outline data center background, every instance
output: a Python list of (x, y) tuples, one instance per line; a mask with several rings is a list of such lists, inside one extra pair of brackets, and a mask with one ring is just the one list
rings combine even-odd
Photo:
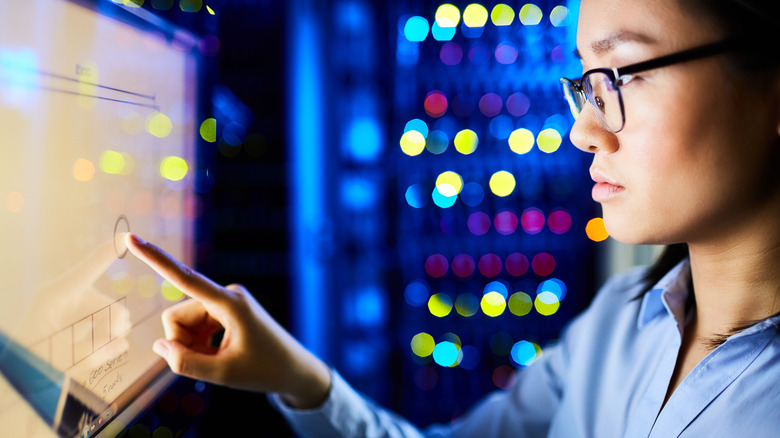
[[(582, 69), (573, 54), (577, 2), (565, 0), (479, 3), (483, 7), (466, 2), (332, 0), (226, 0), (202, 3), (211, 7), (186, 10), (173, 0), (147, 2), (142, 6), (212, 42), (204, 54), (204, 119), (216, 120), (216, 137), (200, 139), (201, 201), (197, 268), (221, 283), (243, 283), (274, 316), (362, 392), (421, 426), (455, 418), (486, 393), (510, 385), (513, 372), (531, 364), (573, 316), (587, 305), (596, 289), (602, 235), (598, 233), (599, 208), (590, 198), (589, 155), (574, 149), (567, 135), (573, 121), (560, 93), (559, 76), (578, 77)], [(171, 419), (172, 398), (184, 412), (184, 399), (198, 393), (204, 406), (183, 419), (198, 423), (186, 433), (194, 437), (244, 432), (247, 418), (262, 418), (253, 430), (259, 436), (287, 436), (278, 430), (285, 425), (262, 396), (186, 380), (139, 423), (149, 431)], [(597, 231), (586, 234), (588, 223)]]

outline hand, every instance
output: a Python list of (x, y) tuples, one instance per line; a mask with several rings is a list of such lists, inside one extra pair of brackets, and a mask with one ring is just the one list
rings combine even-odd
[[(183, 301), (165, 310), (162, 315), (165, 339), (158, 339), (153, 346), (154, 351), (165, 359), (173, 372), (197, 379), (251, 391), (281, 393), (286, 402), (296, 408), (305, 409), (317, 407), (326, 399), (330, 386), (330, 372), (327, 365), (307, 350), (274, 320), (246, 289), (239, 285), (221, 286), (183, 264), (159, 248), (129, 233), (126, 239), (128, 250), (192, 299)], [(211, 345), (211, 338), (221, 330), (225, 330), (218, 348)]]

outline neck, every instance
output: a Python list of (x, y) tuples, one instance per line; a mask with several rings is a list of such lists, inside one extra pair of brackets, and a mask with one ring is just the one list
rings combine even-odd
[(754, 224), (746, 224), (739, 230), (722, 234), (726, 236), (716, 241), (688, 243), (696, 302), (696, 327), (699, 335), (704, 336), (727, 333), (738, 327), (754, 321), (761, 320), (780, 312), (780, 231), (775, 222), (761, 224), (761, 220), (756, 220)]

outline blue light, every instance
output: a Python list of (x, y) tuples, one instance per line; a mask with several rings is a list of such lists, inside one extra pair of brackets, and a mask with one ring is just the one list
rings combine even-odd
[(415, 208), (421, 208), (427, 205), (428, 197), (424, 186), (420, 183), (409, 186), (405, 194), (406, 202), (411, 206)]
[(427, 123), (422, 120), (418, 118), (415, 118), (406, 123), (404, 129), (404, 133), (408, 132), (412, 130), (416, 131), (422, 134), (423, 137), (427, 137), (429, 134), (429, 129)]
[(554, 129), (560, 133), (565, 133), (569, 131), (570, 127), (569, 118), (565, 117), (560, 114), (554, 114), (546, 119), (543, 126), (543, 129), (547, 129), (550, 128)]
[(353, 308), (355, 321), (362, 327), (373, 327), (381, 325), (384, 323), (386, 312), (385, 294), (378, 287), (367, 287), (357, 292), (355, 298), (354, 306)]
[(542, 282), (538, 287), (536, 292), (538, 296), (540, 294), (543, 292), (552, 292), (557, 298), (560, 303), (566, 295), (567, 291), (567, 288), (564, 282), (556, 278), (552, 278)]
[(459, 366), (467, 370), (472, 370), (476, 368), (480, 362), (481, 356), (478, 349), (472, 346), (464, 346), (461, 350), (462, 354), (462, 358)]
[(445, 132), (438, 130), (433, 130), (429, 135), (426, 141), (426, 149), (430, 152), (436, 155), (442, 154), (447, 150), (449, 142), (449, 138)]
[(513, 129), (513, 122), (508, 116), (504, 115), (500, 115), (493, 118), (490, 122), (489, 126), (489, 130), (492, 136), (497, 139), (501, 140), (505, 140), (509, 138)]
[(456, 32), (457, 28), (455, 27), (442, 27), (435, 21), (431, 28), (431, 33), (434, 39), (438, 41), (448, 41), (452, 40)]
[(382, 149), (382, 138), (381, 129), (375, 117), (362, 117), (353, 121), (348, 129), (347, 140), (348, 150), (352, 157), (360, 161), (373, 161), (378, 157)]
[(503, 296), (505, 300), (508, 299), (509, 294), (508, 289), (506, 285), (500, 281), (495, 281), (488, 283), (485, 287), (483, 291), (483, 296), (491, 292), (497, 292)]
[(427, 303), (430, 293), (427, 283), (421, 280), (415, 280), (408, 284), (404, 292), (404, 296), (407, 303), (415, 307), (421, 306)]
[(465, 204), (471, 207), (474, 207), (482, 203), (484, 196), (484, 190), (482, 186), (478, 183), (474, 182), (470, 182), (465, 184), (460, 194), (461, 198)]
[(342, 201), (344, 205), (355, 210), (360, 210), (369, 208), (376, 204), (376, 191), (371, 182), (365, 178), (353, 176), (353, 177), (346, 178), (342, 181), (341, 190)]
[(537, 351), (535, 346), (530, 342), (522, 340), (514, 344), (511, 350), (510, 357), (519, 367), (526, 367), (531, 365), (537, 358)]
[(428, 34), (429, 30), (429, 25), (428, 20), (420, 16), (411, 16), (406, 22), (403, 29), (403, 32), (407, 40), (413, 42), (417, 42), (424, 41)]

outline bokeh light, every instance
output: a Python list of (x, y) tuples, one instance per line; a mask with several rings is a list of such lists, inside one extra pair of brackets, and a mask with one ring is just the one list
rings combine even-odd
[(443, 367), (451, 367), (458, 364), (460, 349), (456, 344), (448, 341), (443, 341), (435, 345), (432, 355), (435, 363)]
[(437, 9), (435, 15), (435, 21), (440, 27), (444, 28), (451, 27), (455, 27), (459, 24), (460, 20), (460, 13), (459, 9), (455, 6), (451, 4), (441, 4)]
[(541, 131), (537, 137), (537, 143), (540, 150), (546, 153), (552, 153), (558, 150), (562, 142), (562, 138), (560, 134), (557, 130), (550, 128)]
[(560, 303), (557, 297), (553, 292), (545, 291), (539, 294), (538, 294), (534, 302), (534, 306), (538, 313), (545, 316), (549, 316), (555, 314), (560, 307)]
[(168, 156), (162, 160), (160, 167), (160, 172), (163, 177), (171, 181), (180, 181), (185, 177), (189, 169), (187, 162), (182, 158), (175, 156)]
[(442, 27), (439, 23), (435, 21), (431, 27), (431, 34), (433, 38), (437, 41), (449, 41), (453, 39), (456, 33), (457, 27), (452, 27), (448, 26)]
[(470, 255), (466, 254), (459, 254), (454, 257), (452, 261), (452, 267), (453, 273), (457, 276), (461, 278), (466, 278), (473, 274), (476, 267), (474, 259)]
[(518, 218), (513, 212), (509, 211), (502, 211), (495, 216), (494, 223), (497, 232), (503, 235), (508, 235), (513, 233), (516, 231), (518, 224)]
[(518, 253), (511, 253), (506, 259), (505, 265), (508, 273), (513, 276), (518, 277), (526, 274), (530, 266), (530, 263), (528, 259), (524, 254)]
[(462, 347), (460, 351), (462, 358), (460, 361), (459, 366), (467, 370), (471, 370), (475, 369), (478, 365), (480, 361), (481, 357), (479, 350), (475, 347), (466, 345)]
[(491, 317), (501, 316), (506, 308), (506, 298), (498, 292), (493, 291), (483, 295), (480, 305), (484, 314)]
[(480, 184), (475, 182), (470, 182), (465, 184), (462, 191), (460, 195), (463, 202), (470, 207), (474, 207), (480, 205), (484, 198), (484, 190)]
[(495, 173), (490, 177), (489, 184), (491, 190), (496, 196), (503, 197), (509, 196), (514, 191), (516, 184), (515, 178), (511, 173), (502, 170)]
[(568, 8), (564, 6), (560, 5), (555, 7), (554, 7), (550, 14), (550, 20), (551, 24), (555, 27), (562, 27), (570, 25), (570, 16)]
[(553, 211), (549, 214), (547, 223), (549, 228), (553, 233), (558, 234), (563, 234), (567, 232), (570, 228), (572, 224), (572, 219), (570, 214), (564, 210), (559, 209)]
[(436, 118), (442, 117), (446, 112), (448, 108), (448, 101), (446, 95), (442, 91), (434, 90), (428, 93), (424, 101), (424, 109), (429, 116)]
[(407, 303), (412, 306), (417, 307), (421, 306), (427, 303), (430, 295), (430, 290), (427, 282), (420, 280), (416, 280), (409, 283), (406, 287), (404, 293), (404, 297)]
[(110, 150), (106, 150), (101, 154), (100, 161), (100, 168), (104, 173), (111, 174), (121, 174), (125, 166), (125, 156), (121, 153), (114, 151)]
[(513, 123), (510, 117), (503, 115), (499, 115), (491, 119), (489, 126), (490, 133), (494, 136), (493, 137), (499, 140), (507, 140), (513, 130)]
[(521, 218), (521, 226), (526, 233), (534, 235), (540, 233), (544, 227), (545, 221), (545, 217), (541, 210), (534, 207), (530, 207), (523, 211)]
[(429, 128), (426, 122), (418, 118), (416, 118), (408, 121), (405, 125), (404, 129), (404, 133), (411, 131), (416, 131), (421, 134), (424, 138), (429, 136)]
[(501, 365), (494, 370), (491, 377), (493, 382), (496, 387), (504, 390), (508, 389), (513, 386), (516, 379), (515, 370), (511, 366), (507, 365)]
[(72, 171), (74, 178), (78, 181), (86, 182), (92, 179), (95, 173), (95, 167), (93, 163), (86, 159), (80, 158), (74, 163)]
[(178, 301), (184, 296), (183, 292), (167, 280), (163, 280), (161, 286), (161, 294), (165, 300), (173, 302)]
[(528, 314), (533, 307), (533, 301), (530, 295), (524, 292), (519, 291), (511, 295), (508, 301), (508, 306), (511, 313), (517, 316), (524, 316)]
[(410, 343), (411, 349), (414, 354), (420, 357), (426, 357), (430, 356), (433, 352), (436, 344), (434, 338), (430, 334), (423, 332), (414, 335)]
[(418, 184), (413, 184), (408, 187), (405, 193), (405, 198), (408, 204), (413, 207), (418, 209), (424, 207), (427, 203), (429, 198), (427, 192), (425, 188), (422, 184), (416, 183)]
[(454, 190), (454, 194), (459, 194), (463, 187), (463, 180), (461, 176), (457, 173), (453, 171), (446, 171), (438, 175), (436, 182), (436, 186), (446, 184)]
[(503, 103), (501, 98), (498, 94), (494, 93), (487, 93), (480, 98), (478, 106), (482, 114), (488, 117), (494, 117), (499, 114), (502, 108)]
[(460, 315), (466, 317), (470, 317), (476, 314), (480, 306), (480, 302), (479, 298), (474, 295), (470, 293), (463, 293), (456, 298), (455, 305), (456, 312)]
[(215, 118), (207, 118), (201, 123), (199, 131), (202, 139), (205, 141), (212, 143), (216, 142), (217, 122)]
[(450, 314), (452, 309), (453, 305), (452, 299), (447, 294), (443, 293), (438, 293), (431, 296), (428, 301), (428, 308), (431, 314), (437, 317), (444, 317)]
[(441, 61), (446, 65), (453, 66), (458, 64), (462, 61), (463, 57), (463, 49), (458, 43), (454, 42), (447, 42), (441, 47), (439, 54)]
[(486, 213), (482, 212), (475, 212), (470, 214), (467, 220), (467, 226), (469, 230), (472, 234), (480, 236), (486, 234), (489, 230), (491, 226), (491, 219)]
[(457, 151), (462, 154), (467, 155), (471, 154), (476, 151), (478, 147), (479, 141), (477, 134), (473, 131), (469, 129), (464, 129), (457, 133), (454, 139), (454, 144)]
[(542, 10), (537, 6), (529, 3), (524, 5), (520, 10), (518, 14), (520, 20), (523, 25), (538, 25), (541, 21), (543, 17)]
[(161, 112), (154, 112), (146, 118), (145, 125), (145, 129), (154, 136), (160, 138), (165, 138), (170, 134), (173, 128), (173, 124), (170, 118)]
[(480, 257), (478, 264), (478, 268), (481, 274), (487, 277), (494, 277), (498, 276), (502, 268), (502, 263), (500, 258), (495, 254), (489, 253)]
[(434, 203), (437, 206), (444, 209), (452, 207), (455, 203), (457, 199), (457, 192), (455, 188), (448, 183), (443, 183), (438, 185), (434, 188), (431, 196)]
[(434, 254), (426, 258), (425, 264), (425, 269), (428, 274), (432, 277), (436, 278), (440, 278), (444, 276), (449, 269), (449, 263), (447, 259), (444, 255), (440, 254)]
[(508, 65), (514, 63), (518, 57), (519, 52), (515, 45), (509, 42), (504, 41), (504, 42), (499, 43), (496, 47), (494, 55), (497, 62), (504, 65)]
[(425, 149), (426, 145), (425, 137), (419, 132), (415, 130), (410, 130), (403, 134), (400, 141), (400, 147), (405, 154), (411, 156), (417, 156)]
[(426, 148), (431, 154), (438, 155), (443, 153), (447, 150), (449, 143), (449, 139), (447, 135), (444, 131), (440, 130), (433, 130), (428, 136), (426, 143)]
[(553, 256), (546, 252), (542, 252), (535, 255), (531, 262), (531, 266), (534, 273), (540, 276), (547, 276), (551, 274), (554, 270), (556, 266), (556, 262)]
[(513, 8), (505, 4), (499, 4), (494, 6), (491, 12), (491, 19), (492, 23), (496, 26), (506, 26), (511, 25), (514, 19), (515, 14)]
[(429, 24), (428, 20), (420, 16), (412, 16), (405, 23), (403, 31), (404, 35), (408, 41), (417, 42), (424, 41), (429, 33)]
[(511, 358), (515, 364), (522, 368), (527, 367), (534, 363), (541, 355), (541, 348), (536, 344), (525, 340), (521, 340), (513, 345), (510, 355)]
[(521, 117), (527, 113), (530, 107), (530, 99), (524, 94), (520, 92), (517, 92), (510, 95), (507, 99), (506, 107), (508, 112), (512, 115), (517, 117)]
[(554, 294), (557, 298), (560, 303), (565, 297), (567, 292), (567, 288), (564, 282), (556, 278), (551, 278), (542, 282), (541, 282), (537, 288), (537, 296), (543, 292), (550, 292)]
[(488, 12), (486, 8), (479, 4), (474, 3), (467, 5), (463, 12), (463, 23), (467, 26), (473, 28), (479, 27), (483, 27), (487, 23), (488, 17)]
[(603, 218), (592, 218), (586, 225), (586, 234), (588, 238), (596, 242), (600, 242), (606, 240), (609, 236), (605, 226)]
[(535, 139), (533, 133), (527, 129), (523, 128), (520, 128), (513, 131), (510, 135), (508, 141), (511, 150), (516, 153), (522, 155), (531, 151), (535, 143)]

